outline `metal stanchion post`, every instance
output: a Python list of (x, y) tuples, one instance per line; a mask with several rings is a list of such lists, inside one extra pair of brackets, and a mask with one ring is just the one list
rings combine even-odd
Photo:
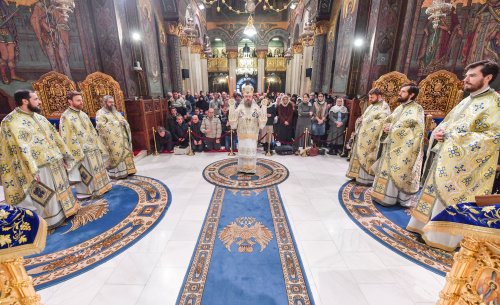
[(233, 148), (233, 129), (230, 129), (230, 153), (229, 151), (228, 156), (235, 156), (235, 154)]
[(307, 145), (309, 132), (308, 128), (306, 128), (304, 134), (304, 141), (303, 150), (301, 154), (302, 157), (307, 157)]
[(158, 150), (157, 149), (156, 137), (155, 134), (156, 136), (156, 131), (154, 127), (152, 127), (153, 136), (154, 142), (154, 153), (153, 153), (155, 156), (159, 154)]
[(188, 152), (186, 154), (189, 156), (193, 156), (194, 154), (193, 149), (192, 151), (191, 135), (191, 127), (188, 127), (188, 138), (189, 142), (188, 147)]
[(272, 134), (270, 137), (269, 129), (267, 133), (268, 146), (267, 151), (265, 155), (268, 156), (272, 156), (273, 154), (271, 150)]

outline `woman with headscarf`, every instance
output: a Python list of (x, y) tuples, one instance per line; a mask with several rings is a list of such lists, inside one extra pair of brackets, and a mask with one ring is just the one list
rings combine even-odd
[[(309, 96), (306, 92), (302, 98), (298, 97), (298, 104), (297, 108), (298, 112), (298, 117), (295, 132), (295, 140), (302, 136), (306, 128), (310, 131), (311, 127), (311, 119), (313, 112), (313, 107), (309, 100)], [(293, 144), (296, 150), (304, 145), (305, 136)]]
[(341, 153), (344, 140), (344, 134), (348, 120), (349, 115), (348, 110), (344, 105), (344, 100), (341, 98), (337, 98), (334, 106), (330, 108), (329, 115), (330, 126), (329, 133), (327, 141), (329, 143), (329, 150), (328, 154), (332, 155), (336, 155)]
[(280, 100), (277, 108), (278, 120), (276, 127), (277, 140), (283, 142), (292, 142), (293, 132), (292, 120), (293, 118), (293, 111), (294, 111), (292, 103), (290, 103), (290, 99), (288, 95), (283, 95)]
[(321, 138), (326, 132), (326, 120), (328, 119), (327, 114), (327, 104), (325, 101), (324, 94), (320, 92), (317, 99), (313, 105), (313, 111), (311, 131), (313, 140), (314, 140), (315, 144), (319, 144)]

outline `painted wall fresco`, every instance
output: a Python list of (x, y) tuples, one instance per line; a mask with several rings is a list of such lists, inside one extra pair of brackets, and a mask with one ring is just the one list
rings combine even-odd
[(416, 30), (408, 76), (412, 79), (419, 80), (431, 73), (444, 68), (461, 76), (465, 66), (472, 62), (485, 59), (491, 59), (500, 63), (500, 0), (473, 0), (451, 1), (453, 8), (451, 14), (440, 20), (438, 28), (434, 29), (431, 22), (427, 20), (425, 10), (431, 2), (430, 0), (422, 1), (419, 19), (415, 24)]
[(69, 20), (65, 20), (62, 14), (47, 0), (39, 1), (30, 6), (17, 6), (13, 3), (0, 0), (0, 76), (1, 80), (0, 88), (9, 94), (20, 88), (30, 87), (31, 81), (35, 80), (44, 73), (53, 70), (63, 73), (74, 79), (79, 80), (84, 77), (85, 67), (76, 24), (74, 16), (70, 16)]
[(356, 21), (358, 2), (357, 0), (343, 0), (339, 30), (339, 35), (337, 43), (337, 51), (334, 74), (333, 89), (333, 93), (345, 93), (347, 89), (350, 65), (352, 52)]

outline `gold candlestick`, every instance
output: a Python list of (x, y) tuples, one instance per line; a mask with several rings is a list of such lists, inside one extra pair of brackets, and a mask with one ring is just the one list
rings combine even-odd
[(153, 155), (155, 155), (155, 156), (159, 154), (158, 150), (157, 149), (156, 137), (155, 134), (156, 136), (156, 131), (154, 127), (152, 127), (153, 134), (154, 144), (154, 151)]
[(189, 142), (188, 147), (188, 152), (186, 154), (189, 156), (193, 156), (195, 154), (192, 149), (191, 138), (191, 129), (192, 128), (188, 127), (188, 138)]
[(228, 156), (235, 156), (235, 154), (233, 150), (233, 131), (234, 130), (230, 129), (230, 153), (229, 151)]

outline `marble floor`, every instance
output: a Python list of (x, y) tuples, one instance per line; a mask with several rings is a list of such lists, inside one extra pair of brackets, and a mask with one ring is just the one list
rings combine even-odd
[[(338, 203), (338, 190), (346, 181), (345, 174), (348, 162), (336, 156), (321, 156), (310, 158), (277, 155), (269, 157), (285, 165), (290, 170), (290, 178), (279, 186), (304, 265), (316, 305), (432, 305), (437, 300), (439, 292), (444, 286), (445, 279), (403, 258), (372, 239), (351, 221)], [(44, 305), (174, 305), (176, 300), (207, 210), (214, 186), (205, 181), (201, 174), (204, 167), (212, 162), (228, 157), (223, 153), (200, 153), (193, 157), (174, 155), (149, 156), (137, 161), (138, 174), (156, 178), (164, 182), (170, 189), (173, 196), (172, 205), (162, 220), (152, 232), (128, 250), (100, 266), (84, 274), (55, 286), (40, 291)]]

